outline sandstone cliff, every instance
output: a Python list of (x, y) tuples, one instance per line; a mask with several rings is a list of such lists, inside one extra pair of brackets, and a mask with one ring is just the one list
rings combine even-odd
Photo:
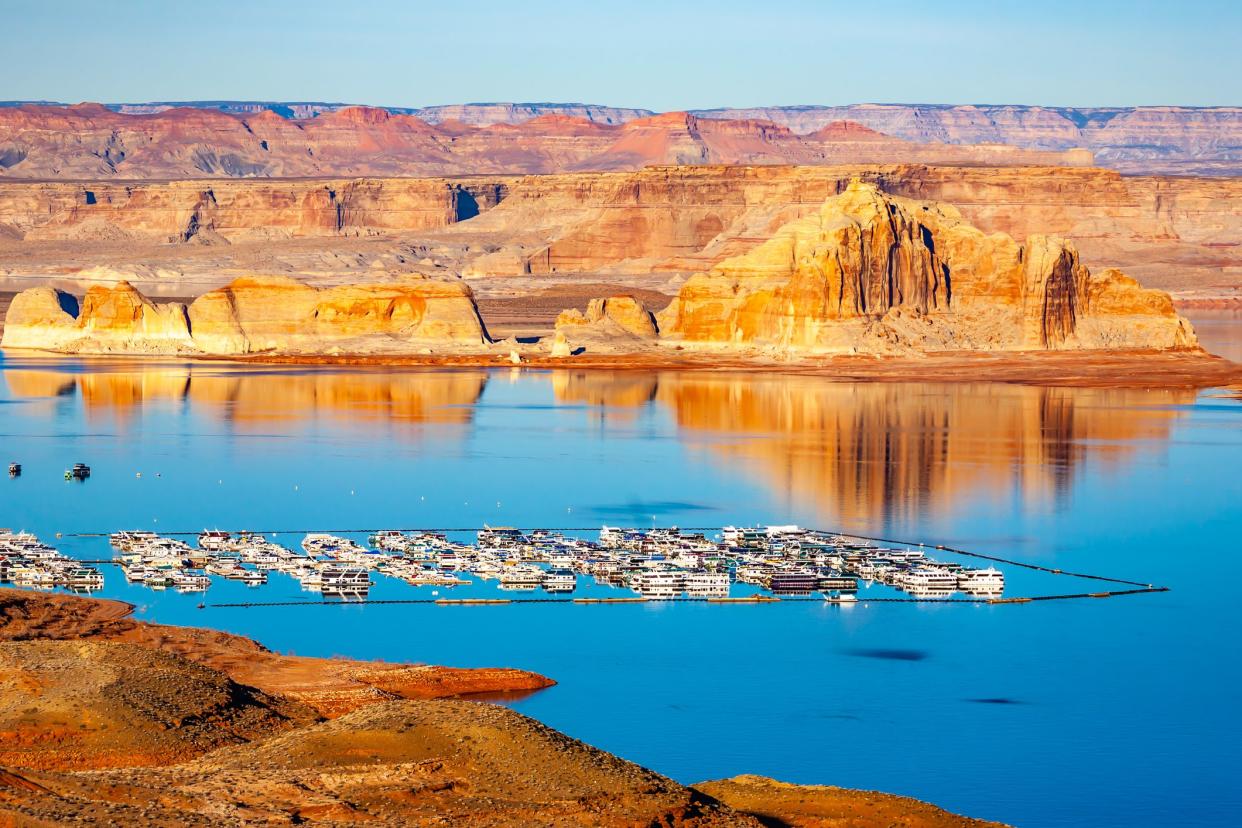
[(1020, 239), (1042, 232), (1069, 238), (1091, 262), (1123, 269), (1150, 284), (1182, 293), (1219, 294), (1237, 283), (1242, 263), (1242, 179), (1135, 178), (1100, 169), (1034, 168), (955, 168), (904, 165), (868, 167), (681, 166), (647, 168), (639, 172), (530, 177), (510, 182), (501, 203), (467, 223), (447, 229), (450, 236), (472, 232), (472, 238), (522, 239), (522, 249), (504, 261), (497, 255), (478, 266), (479, 273), (567, 273), (609, 270), (614, 273), (691, 272), (702, 270), (754, 247), (788, 221), (815, 213), (824, 200), (842, 191), (854, 177), (869, 181), (894, 195), (953, 204), (969, 222), (988, 232), (1003, 232)]
[(355, 179), (284, 181), (187, 180), (138, 184), (102, 181), (84, 184), (0, 182), (0, 226), (27, 242), (82, 241), (146, 241), (160, 243), (264, 241), (322, 236), (368, 236), (382, 233), (435, 230), (474, 216), (496, 204), (505, 193), (510, 178), (498, 177), (485, 180), (432, 178), (391, 180)]
[(81, 303), (61, 291), (40, 287), (18, 293), (9, 309), (0, 346), (77, 353), (192, 354), (237, 355), (255, 352), (310, 353), (350, 351), (367, 353), (450, 347), (460, 350), (478, 349), (489, 341), (468, 287), (461, 283), (411, 277), (387, 283), (350, 285), (319, 289), (288, 277), (244, 277), (199, 297), (187, 308), (179, 303), (154, 304), (127, 282), (90, 288)]
[(885, 353), (972, 350), (1105, 349), (1194, 349), (1198, 345), (1188, 323), (1174, 312), (1169, 295), (1145, 289), (1113, 270), (1093, 279), (1070, 242), (1038, 235), (1023, 245), (1002, 234), (987, 235), (966, 223), (954, 208), (887, 195), (873, 185), (855, 181), (840, 195), (827, 199), (816, 214), (784, 224), (767, 242), (690, 279), (658, 320), (662, 336), (686, 344), (768, 349), (776, 352)]
[(469, 288), (458, 282), (409, 279), (394, 283), (340, 286), (321, 290), (287, 277), (239, 278), (223, 288), (203, 294), (190, 305), (189, 316), (196, 344), (208, 353), (241, 354), (259, 351), (312, 351), (350, 340), (381, 336), (411, 344), (418, 342), (467, 346), (483, 344), (487, 339)]
[(135, 183), (0, 182), (0, 273), (65, 275), (102, 264), (134, 273), (145, 289), (160, 281), (166, 296), (200, 293), (201, 283), (175, 285), (177, 273), (212, 275), (212, 287), (233, 275), (256, 272), (349, 273), (347, 281), (360, 281), (357, 271), (380, 265), (387, 272), (451, 270), (478, 277), (609, 271), (615, 275), (699, 271), (751, 249), (787, 221), (810, 214), (857, 176), (899, 196), (952, 203), (976, 227), (1024, 238), (1038, 232), (1068, 237), (1092, 264), (1121, 268), (1149, 285), (1176, 291), (1179, 298), (1231, 296), (1242, 272), (1242, 179), (1134, 178), (1103, 169), (897, 166), (853, 167), (704, 166), (651, 167), (638, 172), (518, 176), (479, 176), (468, 179), (209, 180)]
[(570, 335), (587, 332), (600, 332), (612, 335), (626, 335), (642, 339), (653, 339), (657, 334), (657, 327), (653, 316), (638, 298), (627, 295), (620, 295), (607, 298), (590, 300), (585, 313), (572, 309), (565, 310), (558, 316), (555, 326), (557, 331)]
[(80, 303), (64, 292), (43, 287), (26, 290), (14, 297), (6, 316), (2, 343), (4, 347), (92, 353), (114, 353), (173, 354), (192, 348), (185, 306), (179, 303), (154, 304), (125, 281), (119, 281), (113, 286), (92, 286)]
[[(249, 273), (289, 273), (316, 285), (364, 282), (403, 273), (466, 276), (487, 315), (496, 297), (513, 298), (515, 313), (523, 317), (528, 299), (571, 284), (593, 286), (549, 305), (538, 327), (546, 331), (560, 309), (615, 292), (638, 292), (653, 309), (664, 305), (651, 292), (673, 295), (684, 277), (754, 248), (790, 220), (812, 214), (857, 176), (895, 195), (954, 204), (968, 222), (989, 233), (999, 231), (1021, 239), (1040, 233), (1069, 238), (1093, 269), (1115, 266), (1149, 286), (1171, 291), (1177, 301), (1242, 298), (1242, 179), (1134, 178), (1099, 169), (1035, 168), (944, 168), (907, 165), (872, 167), (655, 167), (636, 172), (436, 179), (136, 182), (132, 183), (0, 182), (0, 287), (21, 291), (37, 276), (70, 290), (120, 275), (154, 298), (192, 296)], [(505, 331), (505, 314), (488, 318)]]

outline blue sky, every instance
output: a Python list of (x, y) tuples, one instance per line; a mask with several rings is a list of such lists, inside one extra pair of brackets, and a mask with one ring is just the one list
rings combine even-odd
[(937, 3), (896, 0), (842, 2), (803, 0), (582, 3), (534, 0), (417, 3), (394, 0), (324, 0), (184, 3), (64, 0), (0, 0), (0, 53), (5, 60), (0, 99), (106, 100), (113, 101), (216, 99), (320, 100), (410, 106), (473, 101), (581, 101), (664, 110), (732, 105), (875, 102), (1014, 103), (1081, 106), (1157, 104), (1242, 105), (1242, 2), (1213, 0), (1103, 2), (1056, 0)]

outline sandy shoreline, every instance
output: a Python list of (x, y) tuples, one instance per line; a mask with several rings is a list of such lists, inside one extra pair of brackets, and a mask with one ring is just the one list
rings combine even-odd
[(919, 356), (841, 356), (773, 358), (726, 351), (686, 350), (664, 347), (636, 353), (589, 353), (557, 358), (523, 349), (520, 363), (513, 363), (510, 352), (501, 349), (459, 354), (359, 354), (261, 353), (246, 356), (107, 354), (74, 354), (22, 349), (4, 349), (5, 356), (44, 359), (50, 364), (69, 360), (121, 364), (150, 363), (230, 364), (240, 366), (312, 366), (372, 369), (397, 368), (432, 369), (480, 368), (522, 370), (625, 372), (679, 371), (812, 377), (835, 382), (994, 382), (1015, 384), (1105, 388), (1190, 388), (1242, 386), (1242, 364), (1204, 352), (1130, 351), (949, 352)]
[(1097, 352), (949, 353), (915, 357), (841, 356), (782, 360), (759, 358), (735, 353), (663, 349), (641, 353), (619, 354), (583, 354), (562, 359), (543, 355), (523, 355), (520, 366), (511, 362), (509, 355), (493, 353), (445, 355), (357, 355), (261, 354), (238, 358), (195, 357), (200, 361), (258, 365), (301, 365), (375, 367), (448, 368), (469, 367), (554, 370), (629, 371), (685, 371), (731, 373), (764, 373), (813, 377), (842, 382), (988, 382), (1085, 387), (1214, 387), (1242, 383), (1242, 364), (1201, 352)]

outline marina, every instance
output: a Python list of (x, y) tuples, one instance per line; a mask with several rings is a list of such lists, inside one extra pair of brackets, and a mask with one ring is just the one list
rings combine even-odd
[(48, 589), (61, 587), (77, 592), (89, 592), (103, 588), (103, 575), (95, 568), (80, 562), (43, 543), (33, 534), (0, 529), (0, 583), (10, 583), (16, 586)]
[[(0, 530), (0, 583), (44, 589), (62, 588), (85, 593), (103, 588), (104, 576), (94, 565), (115, 565), (127, 584), (186, 593), (206, 593), (216, 578), (261, 588), (277, 573), (295, 581), (301, 590), (332, 601), (366, 602), (378, 577), (434, 590), (491, 582), (501, 592), (534, 593), (576, 602), (821, 600), (845, 606), (857, 603), (859, 589), (868, 590), (868, 602), (914, 601), (1017, 603), (1054, 598), (1103, 597), (1161, 591), (1167, 588), (1127, 580), (1050, 568), (937, 545), (939, 555), (961, 555), (993, 562), (981, 568), (930, 556), (926, 544), (863, 537), (791, 525), (720, 528), (709, 537), (705, 529), (603, 527), (592, 539), (579, 536), (591, 529), (523, 530), (511, 527), (358, 531), (366, 543), (332, 532), (305, 532), (296, 551), (273, 540), (284, 533), (210, 530), (162, 534), (145, 530), (126, 530), (107, 534), (112, 559), (87, 560), (66, 556), (29, 533)], [(995, 562), (1056, 575), (1109, 582), (1134, 589), (1005, 598), (1005, 575)], [(471, 597), (464, 599), (439, 598), (435, 603), (506, 604), (516, 599)], [(262, 601), (226, 604), (232, 606), (281, 604)], [(604, 589), (583, 598), (582, 588)], [(180, 538), (194, 535), (194, 546)]]

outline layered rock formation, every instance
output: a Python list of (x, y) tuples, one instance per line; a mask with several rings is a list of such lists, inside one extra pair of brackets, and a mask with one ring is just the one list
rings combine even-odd
[(461, 346), (478, 346), (488, 341), (468, 287), (460, 283), (427, 279), (318, 289), (287, 277), (239, 278), (223, 288), (203, 294), (190, 305), (189, 317), (195, 343), (204, 352), (219, 354), (242, 354), (260, 351), (313, 351), (345, 342), (372, 337), (383, 337), (412, 344), (420, 342)]
[(693, 113), (705, 118), (740, 119), (762, 119), (788, 127), (797, 133), (809, 133), (835, 121), (848, 120), (909, 141), (973, 145), (993, 142), (1034, 149), (1055, 150), (1083, 147), (1093, 150), (1098, 164), (1133, 173), (1239, 175), (1242, 167), (1242, 107), (1188, 107), (1164, 106), (1100, 108), (1083, 108), (1006, 105), (994, 106), (952, 105), (857, 104), (844, 106), (799, 106), (704, 110)]
[(11, 235), (32, 242), (64, 241), (241, 242), (323, 236), (357, 236), (384, 233), (435, 230), (474, 216), (500, 202), (511, 180), (503, 177), (488, 179), (348, 179), (309, 181), (185, 181), (119, 184), (107, 182), (69, 185), (56, 183), (0, 183), (0, 228), (7, 228)]
[(778, 352), (875, 353), (910, 351), (1068, 349), (1191, 349), (1198, 346), (1188, 323), (1175, 313), (1168, 294), (1146, 290), (1114, 270), (1094, 279), (1066, 240), (1035, 235), (1024, 246), (1002, 234), (987, 235), (967, 224), (954, 208), (889, 196), (873, 185), (855, 181), (840, 195), (826, 200), (817, 214), (783, 225), (770, 240), (687, 281), (674, 302), (658, 317), (661, 335), (686, 344), (770, 349)]
[[(656, 323), (641, 302), (624, 294), (590, 301), (585, 313), (566, 310), (556, 321), (560, 355), (582, 342), (633, 347), (656, 338), (688, 345), (790, 353), (899, 353), (953, 351), (1195, 349), (1195, 336), (1165, 293), (1145, 289), (1112, 268), (1093, 276), (1082, 263), (1072, 242), (1035, 234), (1022, 245), (1003, 233), (988, 235), (969, 225), (955, 208), (888, 195), (875, 184), (855, 180), (809, 215), (782, 224), (767, 241), (688, 280)], [(328, 354), (399, 355), (423, 352), (479, 352), (489, 341), (470, 289), (460, 282), (415, 277), (383, 283), (316, 288), (290, 277), (244, 277), (199, 297), (189, 306), (152, 303), (126, 282), (90, 288), (79, 309), (70, 296), (47, 288), (25, 290), (11, 303), (2, 345), (80, 353)]]
[[(1051, 107), (1012, 105), (946, 105), (858, 104), (841, 106), (784, 106), (698, 110), (688, 113), (704, 120), (766, 121), (805, 136), (835, 122), (849, 121), (910, 142), (967, 145), (1003, 144), (1026, 149), (1058, 151), (1084, 147), (1094, 152), (1099, 163), (1131, 173), (1205, 174), (1236, 175), (1242, 171), (1242, 109), (1235, 107)], [(538, 103), (491, 103), (436, 106), (422, 108), (386, 107), (383, 111), (391, 115), (414, 116), (428, 124), (461, 127), (518, 126), (549, 115), (612, 126), (656, 116), (649, 110), (582, 104)], [(63, 104), (43, 104), (47, 109), (102, 110), (131, 116), (195, 110), (251, 118), (274, 115), (299, 122), (354, 107), (339, 103), (305, 102), (201, 101), (67, 107)], [(1, 157), (10, 166), (22, 161), (23, 146), (14, 144)]]
[(607, 335), (626, 335), (642, 339), (654, 339), (658, 333), (653, 314), (636, 298), (626, 294), (611, 297), (591, 300), (584, 313), (575, 309), (564, 310), (558, 317), (555, 324), (556, 331), (569, 335), (585, 332), (598, 332)]
[(659, 167), (635, 173), (539, 177), (514, 181), (500, 205), (450, 233), (472, 231), (476, 238), (523, 238), (522, 248), (502, 261), (496, 255), (476, 269), (481, 273), (531, 273), (696, 271), (751, 249), (789, 220), (814, 213), (822, 202), (859, 177), (897, 195), (953, 204), (969, 222), (988, 232), (1003, 232), (1018, 238), (1040, 233), (1069, 237), (1092, 262), (1122, 268), (1153, 285), (1186, 293), (1229, 291), (1242, 281), (1242, 179), (1130, 178), (1105, 170), (922, 167)]
[(77, 353), (192, 354), (239, 355), (257, 352), (302, 353), (339, 352), (343, 347), (359, 353), (448, 346), (460, 350), (477, 349), (488, 341), (469, 288), (458, 282), (408, 278), (393, 282), (318, 289), (286, 276), (244, 277), (199, 297), (187, 308), (179, 303), (154, 304), (127, 282), (90, 288), (80, 305), (68, 294), (48, 288), (33, 288), (16, 295), (9, 309), (0, 346)]
[[(614, 274), (698, 271), (752, 248), (787, 221), (810, 214), (857, 176), (894, 194), (954, 204), (977, 227), (1023, 238), (1038, 232), (1068, 237), (1091, 262), (1123, 269), (1148, 283), (1190, 297), (1231, 295), (1242, 280), (1242, 179), (1134, 178), (1099, 169), (1031, 168), (684, 166), (651, 168), (639, 172), (542, 176), (484, 176), (463, 180), (199, 181), (93, 184), (0, 182), (0, 261), (15, 274), (69, 274), (107, 262), (142, 277), (144, 289), (157, 280), (169, 282), (168, 295), (183, 296), (202, 291), (202, 280), (227, 281), (230, 275), (249, 272), (337, 273), (380, 265), (386, 270), (421, 269), (423, 260), (476, 277), (610, 271)], [(180, 270), (196, 280), (193, 285), (172, 285)], [(332, 239), (317, 245), (300, 239)]]
[[(415, 115), (428, 123), (457, 122), (472, 126), (488, 126), (496, 124), (516, 124), (547, 115), (559, 115), (608, 124), (615, 124), (656, 114), (650, 110), (577, 103), (472, 103), (441, 105), (417, 108), (407, 107), (384, 107), (385, 111), (394, 114)], [(109, 110), (125, 114), (152, 114), (178, 108), (210, 109), (240, 115), (247, 115), (269, 111), (287, 118), (304, 119), (346, 108), (347, 104), (323, 102), (229, 101), (190, 101), (158, 102), (140, 103), (112, 103), (103, 105)]]
[(192, 347), (185, 305), (178, 303), (154, 304), (124, 280), (112, 286), (92, 286), (79, 304), (73, 296), (51, 288), (32, 288), (15, 296), (6, 315), (3, 342), (4, 347), (92, 353), (132, 352), (154, 354), (178, 353)]
[(859, 128), (833, 128), (799, 136), (786, 127), (762, 121), (701, 119), (685, 113), (671, 113), (614, 124), (559, 114), (545, 115), (522, 123), (475, 127), (453, 120), (434, 125), (413, 116), (369, 107), (345, 107), (304, 119), (287, 119), (269, 110), (237, 115), (215, 109), (175, 108), (142, 115), (120, 114), (93, 103), (70, 107), (26, 106), (0, 108), (0, 176), (15, 178), (71, 178), (178, 179), (203, 177), (410, 176), (464, 175), (482, 173), (547, 173), (574, 170), (637, 169), (652, 163), (791, 163), (908, 162), (974, 164), (1092, 164), (1089, 151), (1042, 151), (996, 146), (976, 148), (945, 144), (917, 144)]

